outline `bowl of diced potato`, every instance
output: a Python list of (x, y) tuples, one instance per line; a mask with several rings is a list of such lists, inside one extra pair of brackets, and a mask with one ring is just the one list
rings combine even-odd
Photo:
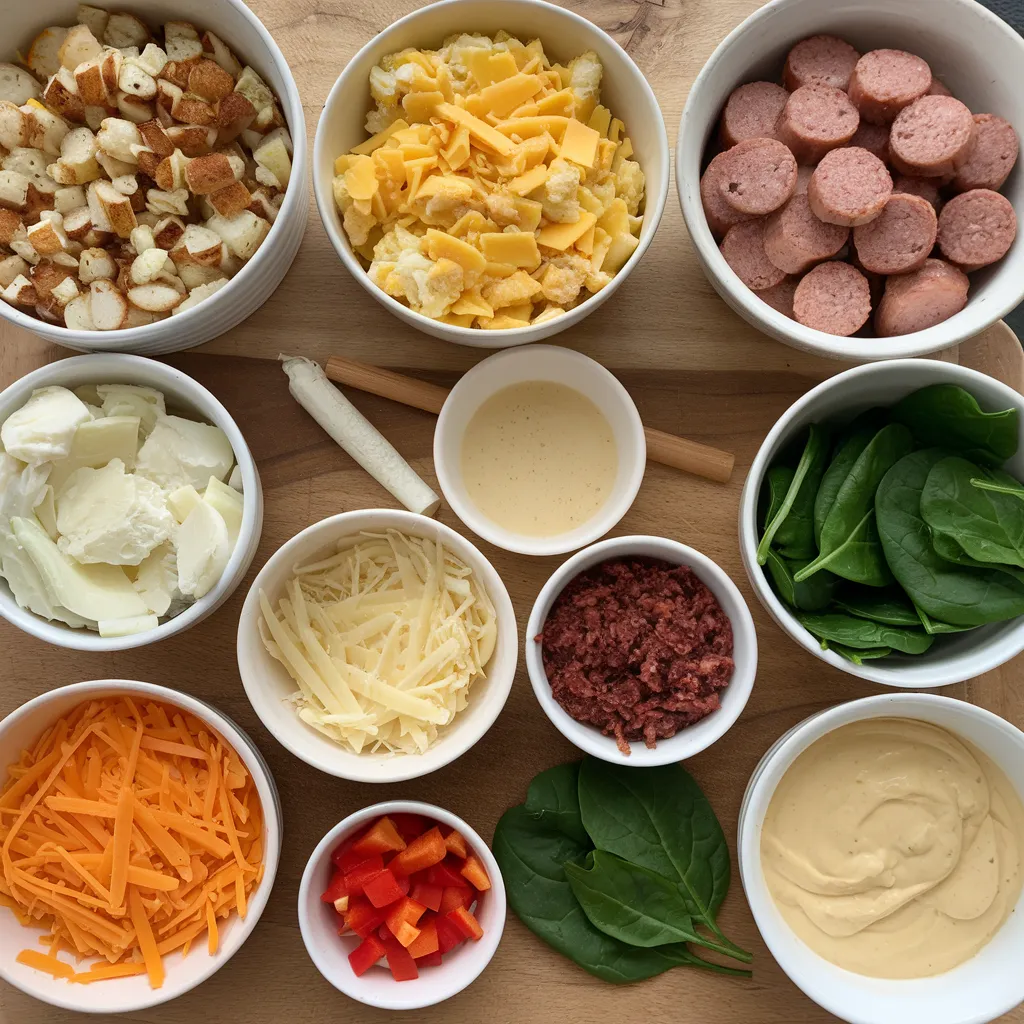
[(184, 349), (218, 336), (254, 312), (275, 289), (292, 262), (304, 232), (307, 194), (304, 146), (293, 147), (292, 139), (306, 137), (302, 107), (289, 67), (267, 30), (240, 0), (137, 0), (128, 10), (57, 0), (44, 5), (16, 4), (4, 14), (4, 43), (0, 48), (0, 317), (52, 342), (83, 351), (124, 351), (150, 355)]
[(635, 63), (609, 35), (579, 15), (539, 0), (443, 0), (404, 17), (369, 42), (349, 63), (328, 96), (316, 133), (313, 161), (314, 192), (322, 221), (341, 260), (359, 284), (396, 316), (425, 333), (464, 345), (491, 348), (518, 345), (548, 337), (582, 320), (610, 297), (635, 268), (651, 242), (663, 212), (669, 178), (669, 150), (664, 122), (653, 92)]

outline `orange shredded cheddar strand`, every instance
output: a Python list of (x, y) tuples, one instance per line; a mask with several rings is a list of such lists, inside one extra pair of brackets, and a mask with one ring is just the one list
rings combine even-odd
[(111, 875), (109, 905), (112, 910), (123, 906), (126, 889), (130, 850), (131, 830), (133, 824), (135, 800), (131, 789), (126, 787), (121, 792), (118, 799), (113, 839), (113, 859)]
[(136, 934), (144, 960), (151, 988), (161, 988), (165, 975), (165, 969), (153, 933), (150, 919), (142, 903), (142, 899), (137, 889), (133, 888), (129, 894), (129, 903), (131, 918), (136, 930)]
[(56, 978), (71, 978), (74, 972), (71, 966), (66, 963), (37, 950), (29, 949), (23, 949), (16, 957), (17, 962), (52, 975)]
[(216, 954), (218, 948), (219, 940), (218, 929), (213, 904), (207, 900), (205, 907), (206, 914), (208, 941), (208, 951), (211, 956)]
[(97, 964), (88, 970), (75, 973), (70, 979), (76, 983), (87, 984), (108, 979), (135, 976), (146, 973), (146, 965), (138, 962), (128, 962), (115, 964)]

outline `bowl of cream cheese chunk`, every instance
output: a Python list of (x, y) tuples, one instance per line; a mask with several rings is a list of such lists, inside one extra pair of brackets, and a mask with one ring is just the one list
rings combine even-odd
[(240, 583), (254, 555), (262, 527), (262, 493), (256, 465), (234, 420), (208, 390), (176, 369), (140, 356), (97, 354), (58, 361), (25, 376), (0, 395), (0, 615), (32, 636), (72, 649), (106, 651), (141, 646), (185, 630), (218, 608)]
[(751, 777), (740, 811), (738, 853), (743, 886), (762, 937), (783, 970), (812, 1000), (850, 1024), (902, 1024), (909, 1020), (927, 1020), (932, 1024), (986, 1024), (1024, 1001), (1024, 976), (1018, 967), (1024, 935), (1024, 733), (989, 711), (943, 695), (903, 693), (862, 698), (816, 714), (791, 729), (769, 750)]

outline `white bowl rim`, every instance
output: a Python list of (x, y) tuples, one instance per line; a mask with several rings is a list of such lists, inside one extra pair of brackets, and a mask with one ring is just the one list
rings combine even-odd
[[(525, 354), (514, 347), (491, 354), (464, 373), (451, 390), (443, 405), (434, 431), (433, 452), (435, 471), (442, 493), (452, 510), (467, 527), (484, 540), (504, 550), (524, 555), (543, 556), (562, 554), (579, 549), (602, 537), (626, 515), (636, 498), (646, 471), (646, 441), (642, 419), (630, 394), (614, 374), (596, 360), (576, 350), (557, 345), (533, 344)], [(627, 416), (640, 455), (634, 459), (626, 487), (613, 493), (588, 521), (572, 531), (549, 537), (534, 537), (513, 533), (496, 526), (471, 503), (462, 499), (451, 486), (452, 479), (444, 452), (443, 439), (450, 430), (451, 410), (455, 401), (474, 401), (464, 396), (471, 392), (476, 379), (496, 363), (532, 357), (545, 352), (556, 352), (557, 356), (586, 367), (606, 382), (620, 402)]]
[(267, 841), (264, 847), (264, 876), (248, 904), (245, 920), (239, 919), (239, 939), (229, 953), (219, 951), (187, 986), (172, 992), (169, 985), (170, 973), (162, 989), (152, 990), (153, 998), (143, 998), (129, 1004), (85, 1008), (73, 999), (74, 987), (63, 981), (70, 994), (66, 999), (60, 989), (53, 999), (44, 998), (36, 993), (27, 993), (9, 972), (5, 963), (0, 960), (0, 978), (31, 997), (63, 1009), (93, 1014), (138, 1012), (169, 1002), (190, 991), (207, 980), (231, 959), (254, 930), (269, 900), (279, 864), (283, 833), (279, 799), (273, 775), (254, 741), (228, 716), (206, 701), (170, 687), (138, 680), (112, 678), (81, 681), (57, 687), (31, 698), (0, 721), (0, 733), (14, 723), (60, 696), (73, 695), (86, 699), (89, 694), (125, 688), (126, 693), (143, 693), (155, 699), (179, 706), (215, 727), (245, 762), (252, 776), (260, 798)]
[[(552, 724), (572, 743), (587, 754), (626, 767), (649, 767), (673, 763), (700, 753), (722, 738), (740, 717), (749, 699), (756, 676), (758, 657), (757, 637), (752, 615), (742, 594), (729, 575), (707, 555), (679, 541), (652, 535), (632, 535), (606, 539), (581, 550), (559, 566), (544, 584), (532, 606), (524, 639), (524, 651), (529, 678), (536, 698)], [(629, 556), (640, 545), (656, 546), (664, 552), (664, 560), (690, 567), (712, 591), (719, 588), (729, 594), (739, 611), (739, 619), (729, 616), (734, 636), (734, 653), (738, 642), (749, 651), (749, 667), (741, 675), (737, 668), (727, 688), (742, 695), (732, 709), (719, 708), (713, 714), (718, 727), (684, 753), (679, 748), (687, 745), (687, 729), (683, 728), (672, 737), (660, 740), (652, 751), (634, 740), (630, 756), (625, 757), (619, 752), (614, 738), (603, 735), (594, 726), (576, 721), (554, 700), (543, 664), (540, 645), (534, 639), (541, 633), (551, 606), (570, 581), (582, 571), (582, 563), (598, 564), (612, 558)], [(715, 580), (715, 589), (706, 582), (706, 577)]]
[[(755, 821), (747, 811), (751, 801), (770, 785), (772, 793), (797, 756), (827, 734), (844, 725), (874, 717), (916, 717), (909, 713), (916, 707), (947, 707), (966, 717), (974, 717), (1008, 736), (1024, 750), (1024, 732), (995, 713), (967, 701), (944, 695), (910, 691), (874, 695), (844, 702), (811, 714), (782, 735), (769, 750), (752, 775), (742, 802), (737, 829), (737, 855), (740, 866), (741, 882), (759, 933), (779, 967), (806, 995), (823, 1008), (849, 1024), (876, 1024), (875, 1019), (857, 1014), (846, 1004), (834, 999), (828, 985), (805, 984), (806, 975), (794, 978), (778, 958), (778, 945), (774, 936), (785, 924), (778, 926), (768, 911), (772, 896), (757, 891), (753, 899), (746, 881), (747, 872), (762, 872), (759, 842), (762, 820)], [(987, 1024), (1019, 1005), (1024, 996), (1022, 985), (1021, 998), (1003, 1007), (994, 1015), (988, 1012), (963, 1020), (958, 1024)], [(892, 983), (907, 979), (873, 979), (850, 972), (845, 972), (866, 982), (877, 981)], [(892, 707), (892, 714), (876, 716), (868, 713), (878, 707)], [(943, 726), (950, 731), (956, 734), (955, 728)]]
[[(549, 323), (490, 331), (441, 323), (411, 309), (374, 284), (353, 255), (346, 241), (336, 229), (333, 220), (333, 194), (330, 181), (324, 183), (319, 172), (326, 143), (318, 122), (313, 149), (313, 192), (324, 229), (342, 262), (364, 289), (382, 306), (426, 333), (444, 327), (445, 340), (468, 347), (487, 348), (520, 346), (550, 335)], [(610, 296), (601, 294), (608, 288), (617, 289), (633, 271), (653, 240), (663, 215), (669, 189), (671, 154), (667, 131), (657, 98), (646, 77), (626, 51), (597, 24), (571, 10), (543, 0), (510, 0), (533, 7), (543, 7), (556, 12), (572, 26), (582, 25), (604, 36), (606, 43), (635, 71), (637, 80), (660, 125), (658, 162), (664, 183), (659, 195), (653, 197), (645, 187), (644, 225), (650, 220), (650, 232), (642, 232), (638, 246), (605, 288), (589, 297), (564, 315), (579, 314), (574, 323), (588, 315)], [(344, 80), (349, 69), (357, 67), (377, 44), (381, 32), (365, 43), (350, 60), (332, 87), (323, 105), (321, 121), (348, 85)], [(428, 11), (460, 5), (465, 0), (437, 0), (426, 7), (418, 8), (394, 22), (382, 31), (390, 33), (418, 19)]]
[[(236, 645), (236, 652), (240, 678), (252, 708), (275, 740), (296, 757), (326, 774), (354, 782), (384, 784), (408, 781), (428, 775), (444, 767), (465, 753), (484, 737), (501, 713), (510, 693), (518, 664), (518, 636), (514, 610), (504, 581), (493, 565), (477, 547), (452, 528), (437, 520), (404, 510), (372, 508), (338, 513), (309, 525), (290, 538), (270, 555), (249, 587), (239, 617)], [(372, 517), (392, 520), (380, 529), (395, 528), (417, 537), (417, 525), (426, 520), (438, 529), (452, 549), (469, 548), (492, 575), (495, 586), (487, 585), (487, 592), (495, 608), (499, 635), (509, 646), (512, 663), (506, 674), (508, 681), (490, 719), (479, 733), (452, 745), (452, 751), (436, 764), (424, 768), (422, 760), (425, 755), (396, 755), (389, 761), (407, 763), (409, 768), (381, 778), (374, 774), (372, 765), (381, 763), (367, 758), (365, 768), (359, 771), (324, 759), (280, 736), (273, 721), (264, 717), (253, 694), (265, 686), (262, 676), (258, 680), (242, 669), (246, 629), (256, 629), (259, 615), (259, 591), (273, 571), (290, 556), (290, 552), (316, 533), (321, 532), (336, 539), (374, 528), (368, 525), (345, 530), (351, 520)], [(448, 728), (454, 730), (458, 725), (457, 718)], [(326, 539), (322, 548), (327, 548), (332, 541)], [(490, 684), (495, 677), (488, 673), (487, 680)], [(339, 746), (339, 753), (347, 753)]]
[[(507, 910), (505, 886), (499, 865), (487, 844), (467, 822), (447, 809), (421, 801), (394, 799), (367, 806), (348, 815), (325, 834), (308, 859), (301, 878), (297, 900), (300, 931), (308, 954), (322, 976), (333, 986), (347, 996), (365, 1005), (394, 1010), (413, 1010), (435, 1005), (448, 999), (467, 988), (487, 967), (496, 951), (503, 933)], [(455, 986), (439, 997), (410, 1001), (370, 1000), (355, 992), (355, 984), (351, 989), (343, 987), (328, 970), (307, 935), (307, 916), (304, 910), (314, 883), (314, 876), (335, 844), (371, 819), (394, 813), (408, 813), (417, 814), (456, 829), (468, 840), (474, 851), (483, 861), (491, 883), (491, 893), (498, 906), (498, 925), (485, 931), (485, 936), (471, 948), (484, 950), (478, 966), (465, 973)]]
[[(691, 100), (727, 51), (763, 21), (774, 17), (778, 8), (793, 0), (769, 0), (730, 31), (714, 50), (691, 85), (680, 120), (675, 154), (676, 188), (685, 223), (694, 245), (709, 263), (708, 276), (712, 275), (753, 320), (767, 322), (778, 336), (787, 336), (796, 348), (835, 359), (853, 361), (876, 361), (924, 356), (948, 348), (980, 333), (1013, 310), (1024, 296), (1024, 282), (1015, 297), (1010, 295), (1001, 303), (993, 299), (983, 319), (965, 336), (944, 328), (946, 321), (925, 330), (888, 338), (868, 337), (841, 337), (804, 326), (757, 298), (756, 294), (744, 285), (726, 261), (711, 234), (696, 189), (688, 193), (680, 169), (683, 163), (684, 137), (690, 132), (703, 132), (704, 126), (696, 124)], [(1002, 19), (975, 0), (957, 0), (961, 5), (1013, 37), (1019, 44), (1024, 61), (1024, 39)], [(879, 355), (880, 342), (887, 350)]]
[[(122, 637), (105, 638), (88, 629), (75, 629), (60, 623), (48, 621), (20, 606), (11, 598), (0, 594), (0, 616), (24, 632), (46, 642), (68, 649), (91, 652), (123, 651), (151, 644), (184, 631), (206, 616), (211, 605), (216, 608), (229, 596), (228, 588), (243, 559), (250, 558), (247, 538), (260, 529), (262, 514), (261, 486), (255, 461), (234, 418), (210, 390), (184, 372), (166, 363), (149, 357), (119, 352), (92, 352), (59, 358), (19, 378), (0, 393), (0, 400), (10, 392), (23, 393), (26, 400), (34, 389), (50, 386), (63, 386), (58, 379), (66, 370), (71, 373), (98, 358), (124, 367), (126, 374), (137, 366), (163, 377), (182, 394), (193, 392), (208, 408), (223, 417), (222, 429), (231, 444), (234, 457), (243, 477), (243, 518), (238, 537), (228, 562), (215, 586), (181, 613), (160, 623), (155, 629)], [(206, 409), (198, 409), (205, 420), (213, 420)], [(199, 403), (186, 397), (185, 401), (198, 407)]]
[(995, 378), (968, 367), (939, 360), (919, 358), (881, 361), (856, 366), (836, 374), (806, 392), (785, 410), (762, 441), (748, 472), (740, 498), (738, 524), (740, 554), (750, 582), (758, 598), (785, 633), (805, 650), (845, 673), (872, 682), (908, 690), (929, 689), (966, 681), (1001, 666), (1024, 650), (1024, 617), (1019, 617), (1019, 623), (1014, 633), (995, 642), (990, 642), (972, 654), (972, 663), (968, 673), (935, 666), (923, 682), (904, 679), (906, 667), (916, 667), (902, 661), (887, 668), (884, 659), (857, 665), (830, 651), (822, 650), (813, 636), (797, 622), (769, 584), (763, 567), (756, 562), (757, 520), (757, 505), (760, 487), (768, 468), (768, 453), (782, 434), (807, 406), (838, 384), (861, 377), (890, 372), (901, 367), (921, 367), (948, 373), (968, 390), (972, 381), (1005, 393), (1007, 402), (1020, 410), (1024, 419), (1024, 396)]
[[(44, 336), (52, 343), (90, 353), (121, 353), (129, 347), (142, 348), (155, 328), (168, 322), (163, 320), (141, 326), (107, 331), (89, 331), (72, 329), (40, 320), (0, 300), (0, 315), (17, 326), (40, 336), (40, 326), (48, 329)], [(303, 181), (306, 173), (306, 129), (303, 105), (289, 64), (270, 32), (242, 0), (218, 0), (228, 5), (251, 25), (269, 51), (276, 67), (286, 84), (285, 96), (276, 96), (286, 113), (287, 126), (293, 139), (292, 172), (296, 181)], [(266, 237), (253, 255), (224, 287), (207, 299), (173, 318), (183, 333), (204, 314), (199, 311), (209, 302), (223, 301), (224, 295), (234, 295), (238, 290), (234, 283), (246, 275), (248, 268), (262, 265), (283, 227), (291, 218), (300, 199), (298, 193), (306, 191), (297, 185), (292, 187), (290, 182), (281, 208)]]

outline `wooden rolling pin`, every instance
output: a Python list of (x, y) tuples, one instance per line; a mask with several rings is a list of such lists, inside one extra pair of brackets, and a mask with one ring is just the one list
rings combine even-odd
[[(332, 356), (325, 366), (326, 375), (333, 381), (437, 415), (449, 393), (448, 389), (382, 368), (354, 361), (338, 356)], [(714, 481), (724, 483), (729, 481), (734, 465), (734, 454), (657, 430), (645, 427), (648, 459)]]

